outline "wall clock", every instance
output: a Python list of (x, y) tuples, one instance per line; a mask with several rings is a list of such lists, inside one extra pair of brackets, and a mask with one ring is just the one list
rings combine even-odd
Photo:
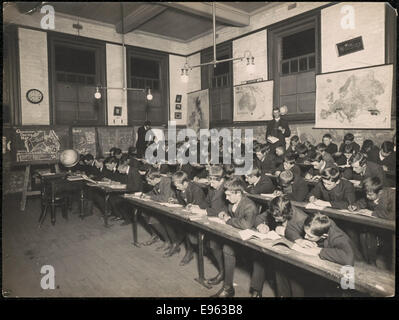
[(43, 94), (40, 90), (36, 89), (31, 89), (27, 91), (26, 96), (27, 100), (31, 103), (33, 104), (37, 104), (41, 102), (42, 102), (43, 98)]

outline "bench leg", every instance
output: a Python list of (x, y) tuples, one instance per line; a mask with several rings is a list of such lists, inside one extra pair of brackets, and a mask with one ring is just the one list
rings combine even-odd
[(208, 289), (212, 289), (212, 286), (207, 284), (205, 281), (204, 272), (204, 238), (205, 234), (200, 231), (198, 233), (198, 269), (199, 277), (195, 279), (195, 280)]
[(48, 206), (46, 205), (44, 205), (44, 207), (39, 218), (39, 228), (41, 227), (43, 222), (44, 222), (47, 212), (47, 210)]
[(133, 208), (133, 214), (132, 225), (133, 245), (140, 248), (141, 246), (138, 241), (138, 233), (137, 229), (138, 219), (138, 210), (137, 208)]

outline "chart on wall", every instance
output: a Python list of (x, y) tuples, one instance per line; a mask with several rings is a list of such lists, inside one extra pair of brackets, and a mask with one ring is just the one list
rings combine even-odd
[(87, 154), (89, 153), (96, 157), (97, 152), (96, 133), (96, 127), (85, 127), (87, 128), (79, 127), (73, 127), (72, 130), (72, 136), (73, 148), (81, 154)]
[(209, 93), (208, 89), (205, 90), (203, 90), (190, 93), (187, 94), (187, 128), (191, 128), (198, 134), (200, 129), (209, 129)]
[(234, 89), (234, 121), (263, 121), (272, 119), (273, 97), (273, 81), (265, 81), (235, 86)]
[(340, 72), (316, 75), (316, 120), (315, 127), (320, 128), (356, 128), (361, 129), (370, 128), (391, 128), (391, 111), (392, 99), (393, 65), (385, 65), (381, 66)]

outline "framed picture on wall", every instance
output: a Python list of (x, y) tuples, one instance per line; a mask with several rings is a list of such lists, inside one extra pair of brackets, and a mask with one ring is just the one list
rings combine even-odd
[(120, 106), (115, 106), (114, 109), (114, 116), (121, 116), (122, 114), (122, 107)]
[(175, 119), (182, 119), (182, 113), (180, 112), (175, 112)]
[(182, 95), (176, 95), (176, 98), (175, 102), (177, 103), (181, 103), (182, 99)]
[(181, 110), (182, 109), (182, 105), (180, 104), (176, 104), (175, 107), (176, 110)]

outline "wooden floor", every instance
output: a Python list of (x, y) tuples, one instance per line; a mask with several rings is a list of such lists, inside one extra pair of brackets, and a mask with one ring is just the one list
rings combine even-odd
[[(19, 211), (20, 196), (12, 195), (3, 199), (2, 235), (3, 245), (2, 251), (3, 271), (3, 295), (11, 297), (207, 297), (218, 291), (221, 285), (209, 290), (199, 285), (194, 279), (197, 275), (196, 258), (188, 266), (180, 267), (179, 263), (185, 253), (183, 249), (179, 255), (163, 259), (161, 253), (155, 251), (155, 246), (138, 248), (131, 245), (132, 235), (130, 226), (120, 226), (116, 224), (108, 229), (104, 228), (98, 211), (92, 216), (82, 221), (76, 214), (69, 214), (69, 221), (64, 220), (61, 216), (61, 212), (57, 210), (57, 222), (53, 227), (48, 216), (41, 229), (36, 226), (40, 213), (40, 199), (29, 198), (25, 211)], [(249, 297), (249, 289), (251, 266), (238, 266), (235, 273), (236, 297)], [(40, 285), (42, 275), (40, 271), (43, 265), (52, 265), (55, 270), (55, 289), (43, 290)], [(205, 277), (213, 277), (216, 273), (216, 269), (206, 257), (205, 262)], [(143, 228), (139, 226), (139, 241), (149, 240), (150, 236)], [(268, 284), (265, 282), (263, 296), (270, 297), (274, 294)]]

